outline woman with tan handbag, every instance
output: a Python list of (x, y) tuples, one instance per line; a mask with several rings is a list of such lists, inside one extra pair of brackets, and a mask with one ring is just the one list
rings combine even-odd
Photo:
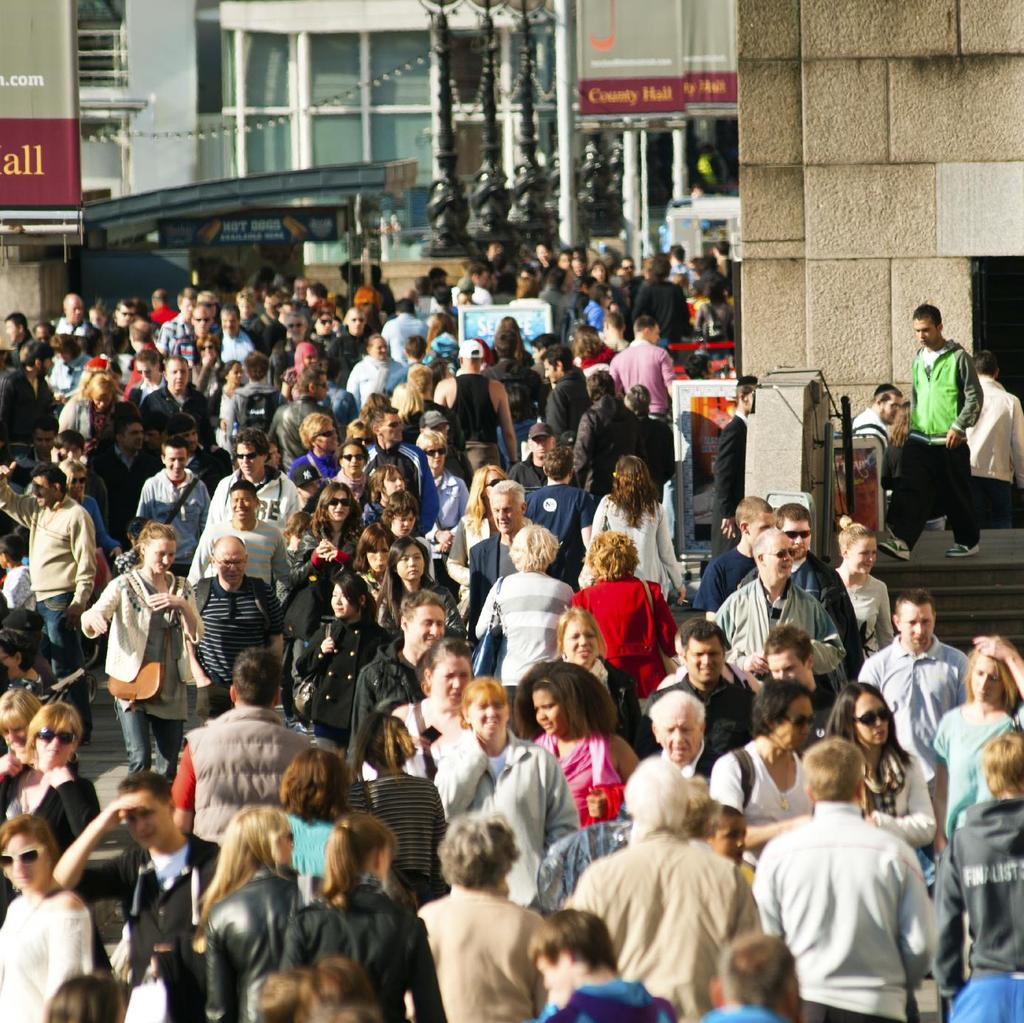
[(92, 638), (110, 632), (105, 666), (127, 750), (129, 773), (149, 769), (151, 762), (151, 735), (157, 744), (156, 771), (174, 780), (187, 712), (185, 683), (192, 679), (185, 641), (198, 643), (203, 632), (190, 583), (169, 573), (175, 558), (177, 542), (173, 528), (151, 521), (141, 531), (135, 546), (140, 558), (138, 567), (110, 582), (92, 608), (82, 615), (81, 627), (87, 637)]

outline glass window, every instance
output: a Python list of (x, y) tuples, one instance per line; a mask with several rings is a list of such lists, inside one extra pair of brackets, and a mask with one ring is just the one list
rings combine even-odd
[(312, 34), (310, 40), (311, 86), (312, 103), (316, 105), (359, 106), (361, 102), (358, 84), (360, 77), (359, 38), (357, 34), (329, 35)]
[(372, 158), (375, 162), (403, 159), (414, 159), (418, 160), (417, 184), (428, 184), (432, 175), (432, 156), (429, 114), (382, 114), (374, 113), (371, 117), (371, 142)]
[(289, 39), (287, 35), (264, 33), (247, 34), (246, 107), (289, 107)]
[(356, 163), (363, 160), (361, 118), (357, 113), (350, 115), (316, 115), (312, 119), (313, 166)]
[[(249, 174), (284, 171), (292, 168), (291, 151), (291, 131), (289, 123), (277, 124), (277, 118), (272, 119), (274, 123), (266, 123), (268, 119), (264, 117), (249, 117), (246, 122), (254, 129), (246, 134), (246, 152), (247, 170)], [(264, 127), (257, 130), (256, 123), (263, 123)]]
[[(418, 104), (429, 105), (429, 32), (389, 32), (372, 34), (370, 42), (371, 62), (371, 79), (378, 79), (384, 74), (389, 74), (389, 79), (372, 88), (370, 101), (372, 106), (407, 104)], [(392, 73), (397, 68), (402, 70), (397, 78)], [(415, 63), (418, 57), (426, 58), (422, 64)], [(403, 69), (406, 63), (413, 65), (410, 70)]]
[(236, 101), (235, 87), (234, 32), (224, 31), (222, 35), (222, 74), (224, 106), (229, 107), (234, 106)]

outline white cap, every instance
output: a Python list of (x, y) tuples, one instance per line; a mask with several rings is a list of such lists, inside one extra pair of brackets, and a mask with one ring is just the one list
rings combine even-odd
[(482, 359), (484, 355), (483, 346), (479, 340), (472, 339), (461, 342), (459, 349), (459, 359)]

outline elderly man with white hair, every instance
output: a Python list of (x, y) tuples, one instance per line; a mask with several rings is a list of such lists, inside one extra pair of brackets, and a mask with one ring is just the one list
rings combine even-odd
[(595, 862), (586, 870), (569, 904), (573, 908), (593, 912), (604, 920), (612, 936), (622, 977), (642, 982), (652, 994), (670, 1000), (681, 1019), (695, 1019), (710, 1011), (709, 982), (716, 975), (719, 952), (739, 934), (761, 930), (751, 890), (735, 864), (686, 837), (684, 824), (692, 787), (672, 762), (653, 758), (642, 762), (626, 784), (626, 801), (635, 822), (628, 847)]
[(671, 691), (652, 704), (648, 712), (655, 740), (662, 750), (662, 758), (679, 769), (683, 777), (687, 779), (695, 776), (708, 777), (715, 758), (711, 751), (705, 751), (705, 707), (695, 696), (679, 691)]
[(844, 661), (845, 650), (835, 625), (819, 601), (807, 593), (792, 580), (793, 560), (790, 540), (780, 529), (772, 528), (760, 533), (753, 547), (757, 576), (728, 597), (716, 614), (715, 620), (726, 635), (729, 645), (727, 661), (738, 664), (741, 669), (756, 675), (767, 676), (769, 671), (763, 648), (769, 632), (777, 625), (786, 624), (797, 626), (809, 634), (814, 648), (814, 674), (826, 674), (833, 671)]

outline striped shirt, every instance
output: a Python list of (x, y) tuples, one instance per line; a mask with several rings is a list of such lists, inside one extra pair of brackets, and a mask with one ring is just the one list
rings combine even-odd
[(424, 886), (434, 895), (443, 894), (446, 890), (437, 853), (438, 847), (446, 832), (446, 820), (439, 794), (432, 781), (402, 773), (398, 775), (382, 775), (371, 781), (356, 782), (351, 791), (351, 802), (354, 807), (364, 803), (371, 813), (395, 832), (399, 849), (393, 865), (416, 887)]
[[(267, 647), (272, 636), (283, 634), (283, 612), (280, 603), (264, 582), (246, 576), (239, 590), (231, 592), (224, 590), (217, 578), (212, 579), (209, 601), (200, 610), (204, 628), (203, 638), (196, 648), (197, 659), (204, 670), (216, 684), (230, 686), (234, 662), (242, 651), (254, 647)], [(262, 595), (270, 617), (269, 626), (256, 601), (256, 587), (262, 587), (267, 591)]]
[(524, 673), (536, 663), (557, 659), (557, 628), (559, 617), (572, 603), (573, 591), (567, 584), (541, 573), (514, 573), (502, 578), (492, 588), (485, 599), (477, 624), (477, 638), (482, 637), (489, 629), (496, 598), (498, 605), (498, 614), (504, 634), (506, 651), (501, 666), (501, 682), (507, 686), (516, 686)]

